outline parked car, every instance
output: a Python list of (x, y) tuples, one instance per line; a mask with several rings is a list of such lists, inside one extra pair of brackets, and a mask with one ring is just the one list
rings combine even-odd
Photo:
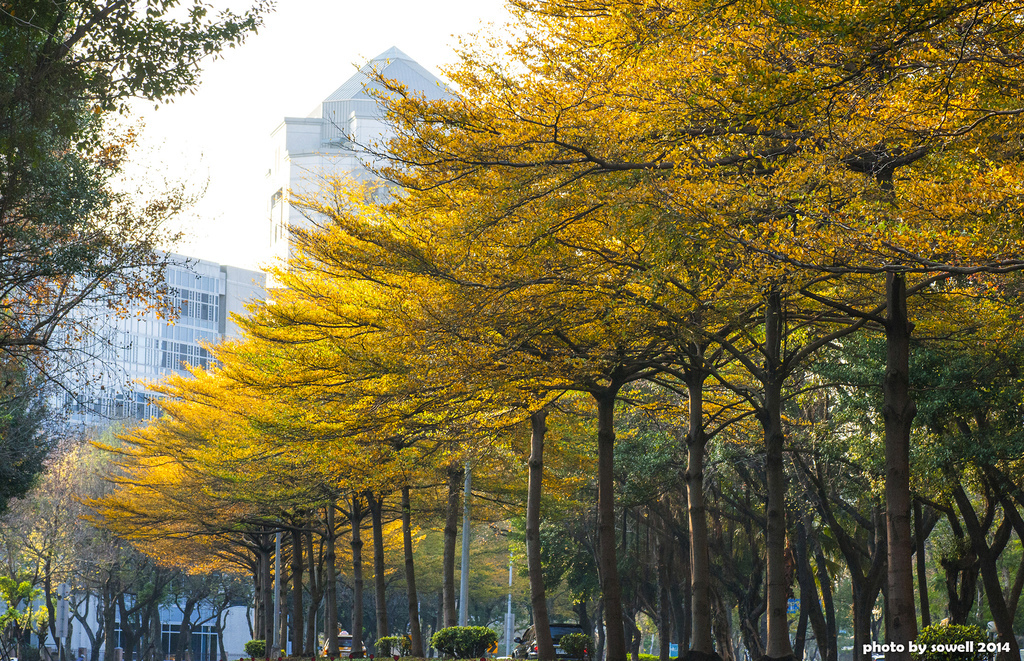
[[(513, 638), (518, 646), (513, 650), (512, 657), (518, 659), (538, 659), (538, 654), (535, 627), (530, 625), (521, 637)], [(556, 658), (563, 659), (571, 658), (558, 644), (563, 635), (576, 633), (587, 634), (579, 624), (559, 623), (551, 623), (550, 628)]]
[[(338, 635), (338, 642), (339, 652), (338, 657), (343, 659), (352, 658), (353, 638), (347, 631), (341, 630)], [(324, 642), (321, 652), (321, 656), (328, 657), (328, 643)], [(363, 643), (361, 658), (367, 658), (367, 649)]]

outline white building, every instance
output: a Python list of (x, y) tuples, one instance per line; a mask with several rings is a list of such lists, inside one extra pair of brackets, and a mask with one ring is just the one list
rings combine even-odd
[[(95, 429), (104, 427), (115, 421), (148, 419), (158, 412), (147, 384), (155, 382), (170, 374), (186, 372), (186, 365), (208, 367), (212, 356), (205, 346), (214, 345), (227, 338), (237, 338), (241, 334), (230, 314), (245, 314), (245, 304), (265, 298), (265, 273), (172, 254), (164, 271), (168, 294), (163, 304), (149, 308), (137, 307), (124, 315), (116, 316), (85, 310), (80, 313), (98, 317), (91, 325), (94, 332), (82, 341), (77, 355), (84, 356), (69, 374), (63, 395), (63, 404), (72, 424)], [(159, 313), (163, 309), (174, 309), (177, 318), (170, 319)]]
[[(247, 657), (244, 650), (245, 643), (251, 640), (249, 606), (230, 606), (220, 612), (204, 601), (196, 606), (190, 621), (191, 639), (188, 661), (233, 661)], [(70, 622), (70, 648), (73, 657), (69, 661), (90, 660), (93, 654), (92, 638), (102, 634), (103, 625), (99, 615), (98, 598), (93, 595), (77, 595), (76, 609), (84, 618), (75, 617)], [(159, 607), (159, 615), (161, 634), (157, 658), (167, 661), (181, 661), (178, 656), (182, 611), (176, 604), (167, 604)], [(122, 656), (127, 661), (128, 655), (123, 652), (122, 631), (118, 620), (114, 630), (114, 648), (122, 648)], [(52, 642), (48, 640), (48, 651), (51, 659), (57, 659), (59, 655)], [(97, 647), (97, 657), (103, 660), (106, 646), (105, 641)], [(44, 608), (40, 602), (37, 607)]]
[(271, 254), (275, 259), (286, 261), (289, 256), (289, 239), (287, 227), (303, 223), (303, 216), (288, 203), (291, 195), (315, 194), (328, 177), (347, 176), (359, 182), (373, 177), (366, 167), (372, 159), (366, 148), (385, 144), (391, 135), (385, 122), (384, 112), (372, 94), (385, 92), (373, 73), (378, 72), (383, 78), (401, 83), (409, 90), (430, 99), (443, 99), (448, 93), (442, 82), (396, 47), (392, 47), (371, 60), (326, 98), (306, 118), (288, 117), (272, 132), (273, 162), (267, 173), (267, 189)]

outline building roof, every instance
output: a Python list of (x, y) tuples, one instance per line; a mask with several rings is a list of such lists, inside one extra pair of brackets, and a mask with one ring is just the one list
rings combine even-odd
[(331, 94), (311, 113), (309, 117), (321, 117), (323, 103), (353, 100), (374, 100), (367, 92), (371, 90), (380, 91), (384, 89), (374, 77), (375, 73), (382, 74), (384, 78), (398, 81), (411, 90), (415, 90), (423, 94), (429, 99), (438, 99), (449, 95), (448, 90), (440, 80), (398, 48), (391, 47), (368, 62)]

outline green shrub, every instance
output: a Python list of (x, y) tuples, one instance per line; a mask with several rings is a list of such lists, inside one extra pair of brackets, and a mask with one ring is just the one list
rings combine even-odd
[(569, 633), (561, 636), (558, 644), (569, 657), (581, 659), (589, 655), (590, 650), (594, 649), (591, 644), (590, 636), (583, 633)]
[(438, 650), (443, 656), (459, 659), (479, 658), (485, 655), (489, 648), (497, 642), (498, 634), (487, 627), (464, 627), (454, 626), (439, 630), (431, 637), (431, 646)]
[(253, 658), (264, 658), (266, 655), (266, 640), (258, 640), (254, 639), (245, 643), (244, 650), (247, 655)]
[(393, 656), (397, 654), (402, 657), (406, 657), (410, 655), (411, 651), (411, 640), (403, 636), (386, 636), (378, 639), (375, 644), (376, 652), (378, 656)]
[[(985, 633), (980, 627), (972, 625), (932, 625), (921, 630), (916, 642), (918, 647), (925, 646), (926, 652), (914, 654), (918, 661), (983, 661), (988, 658), (986, 654), (978, 651), (977, 643), (983, 643), (987, 641)], [(962, 643), (972, 640), (976, 642), (976, 648), (974, 653), (958, 652), (945, 652), (931, 651), (933, 645), (946, 645)]]

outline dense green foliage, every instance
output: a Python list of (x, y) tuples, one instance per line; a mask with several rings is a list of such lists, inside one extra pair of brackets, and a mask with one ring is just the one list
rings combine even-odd
[[(165, 255), (158, 250), (170, 247), (177, 235), (165, 222), (194, 201), (179, 184), (143, 197), (144, 182), (115, 182), (136, 138), (134, 129), (112, 129), (111, 115), (134, 97), (163, 102), (196, 88), (202, 60), (235, 46), (259, 26), (271, 3), (261, 0), (244, 13), (216, 12), (205, 3), (158, 0), (142, 4), (120, 0), (5, 0), (0, 3), (0, 353), (6, 371), (42, 374), (75, 389), (68, 374), (81, 360), (82, 346), (105, 333), (104, 325), (133, 304), (154, 304), (160, 294)], [(2, 425), (0, 444), (0, 504), (26, 490), (48, 449), (30, 429), (36, 424), (23, 392), (12, 392), (9, 378), (0, 391)]]
[(261, 639), (254, 639), (246, 642), (244, 646), (245, 652), (252, 658), (262, 658), (266, 656), (266, 641)]
[(55, 442), (55, 438), (46, 427), (48, 410), (37, 388), (20, 378), (18, 383), (13, 382), (4, 390), (0, 400), (0, 513), (6, 510), (9, 500), (25, 495), (37, 481), (37, 477), (44, 467), (44, 463)]
[(378, 656), (388, 656), (399, 655), (403, 657), (410, 655), (410, 642), (409, 638), (402, 636), (384, 636), (377, 639), (375, 647)]
[(569, 657), (580, 659), (587, 658), (593, 651), (593, 644), (590, 636), (582, 633), (570, 633), (562, 636), (559, 640), (558, 644)]
[(437, 650), (443, 656), (457, 659), (464, 658), (479, 658), (485, 655), (490, 647), (497, 642), (498, 634), (488, 627), (470, 626), (454, 626), (442, 629), (434, 633), (431, 639), (431, 646)]
[(917, 640), (918, 646), (925, 646), (926, 651), (917, 653), (916, 658), (920, 661), (982, 661), (990, 656), (981, 650), (970, 653), (966, 652), (932, 651), (932, 645), (956, 645), (970, 641), (974, 641), (976, 645), (987, 641), (984, 631), (978, 625), (934, 625), (922, 629)]

